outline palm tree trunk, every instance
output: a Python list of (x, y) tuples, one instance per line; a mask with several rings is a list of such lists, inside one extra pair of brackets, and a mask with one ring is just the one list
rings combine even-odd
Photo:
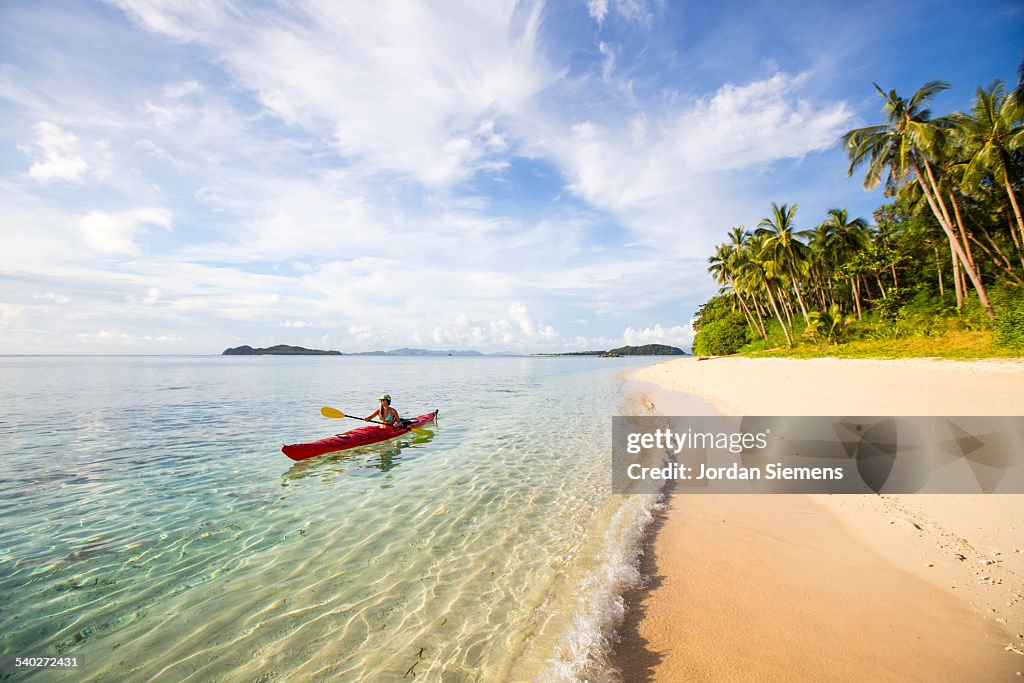
[(898, 289), (899, 287), (896, 270), (894, 263), (890, 263), (890, 268), (894, 283), (894, 289)]
[(954, 212), (958, 229), (963, 242), (968, 259), (968, 261), (973, 268), (977, 268), (970, 246), (967, 234), (963, 223), (958, 204), (952, 192), (950, 195), (950, 199), (954, 209)]
[(951, 241), (950, 245), (952, 265), (955, 289), (956, 297), (956, 307), (958, 312), (962, 311), (963, 301), (963, 291), (961, 287), (960, 265), (960, 261)]
[(736, 295), (748, 326), (756, 332), (760, 332), (748, 308), (741, 295), (737, 294)]
[(756, 296), (752, 294), (751, 296), (753, 305), (756, 312), (761, 319), (762, 314), (761, 307), (758, 300)]
[(767, 339), (767, 335), (761, 315), (756, 303), (756, 299), (752, 297), (752, 301), (757, 318), (757, 320), (754, 319), (754, 313), (750, 313), (750, 308), (741, 296), (740, 301), (748, 314), (756, 332), (764, 339)]
[(1022, 267), (1024, 267), (1024, 249), (1016, 233), (1013, 229), (1012, 222), (1008, 219), (1008, 223), (1009, 231), (1011, 235), (1016, 248), (1019, 260), (1021, 261)]
[(782, 328), (789, 347), (793, 347), (793, 342), (784, 320), (783, 320), (781, 315), (770, 285), (766, 278), (762, 277), (766, 289), (773, 309), (775, 312), (776, 317), (779, 321)]
[(851, 295), (853, 299), (858, 320), (862, 320), (862, 312), (860, 300), (859, 290), (854, 278), (850, 276), (849, 281), (851, 289)]
[(748, 311), (741, 301), (741, 306), (742, 312), (744, 316), (747, 327), (752, 330), (757, 331), (756, 325), (754, 323)]
[(761, 335), (763, 339), (767, 340), (767, 333), (765, 323), (760, 308), (757, 303), (756, 299), (753, 299), (755, 313), (756, 313), (758, 321), (760, 325)]
[(886, 300), (887, 298), (886, 292), (879, 275), (876, 272), (876, 281), (882, 296), (883, 300)]
[[(1006, 275), (1017, 283), (1024, 284), (1024, 282), (1014, 273), (1012, 264), (999, 247), (997, 243), (991, 238), (986, 231), (982, 230), (982, 233), (990, 244), (988, 245), (977, 239), (973, 234), (969, 237), (977, 246), (986, 252), (993, 263), (1002, 269)], [(989, 248), (989, 245), (995, 250)]]
[(809, 316), (801, 294), (800, 289), (790, 264), (787, 264), (787, 270), (790, 276), (794, 292), (805, 320), (805, 324), (809, 325)]
[(739, 304), (743, 309), (743, 315), (745, 315), (754, 331), (761, 335), (762, 339), (766, 337), (764, 331), (759, 328), (757, 323), (754, 318), (754, 315), (751, 310), (741, 296), (737, 295), (739, 299)]
[(1021, 210), (1018, 204), (1015, 194), (1011, 185), (1004, 164), (1004, 185), (1009, 197), (1015, 215), (1022, 240), (1024, 240), (1024, 218), (1022, 218)]
[(948, 219), (948, 213), (939, 209), (936, 199), (941, 203), (941, 194), (938, 190), (930, 165), (926, 158), (921, 157), (930, 186), (923, 183), (921, 185), (923, 193), (931, 209), (950, 241), (951, 247), (963, 264), (978, 294), (980, 302), (990, 318), (994, 318), (994, 312), (987, 296), (984, 286), (976, 269), (969, 266), (966, 261), (966, 255), (956, 236)]
[(938, 247), (934, 245), (936, 265), (937, 269), (937, 276), (940, 293), (940, 299), (944, 300), (944, 287), (941, 266), (941, 259)]

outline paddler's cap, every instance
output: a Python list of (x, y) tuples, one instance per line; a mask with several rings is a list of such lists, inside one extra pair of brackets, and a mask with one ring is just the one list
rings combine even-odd
[(391, 402), (391, 396), (388, 394), (382, 394), (379, 398), (379, 400), (384, 401)]

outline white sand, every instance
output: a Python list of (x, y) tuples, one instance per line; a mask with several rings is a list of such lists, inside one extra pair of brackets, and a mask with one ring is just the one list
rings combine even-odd
[[(619, 659), (628, 680), (1003, 680), (1024, 670), (1024, 554), (1024, 495), (837, 496), (761, 495), (743, 496), (675, 495), (662, 520), (646, 570), (654, 576), (653, 587), (635, 598)], [(664, 388), (648, 397), (660, 414), (692, 414), (693, 401), (672, 391), (699, 397), (724, 415), (1024, 415), (1024, 361), (863, 360), (718, 358), (673, 360), (639, 370), (634, 379)]]

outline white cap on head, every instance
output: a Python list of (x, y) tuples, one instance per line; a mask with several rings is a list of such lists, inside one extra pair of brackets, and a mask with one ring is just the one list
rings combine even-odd
[(386, 394), (382, 394), (379, 398), (379, 400), (384, 401), (391, 402), (391, 397), (390, 395), (385, 393)]

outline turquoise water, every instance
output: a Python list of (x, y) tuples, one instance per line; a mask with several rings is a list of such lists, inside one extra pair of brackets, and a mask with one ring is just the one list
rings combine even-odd
[[(651, 359), (538, 358), (0, 357), (3, 396), (0, 400), (0, 606), (0, 650), (5, 654), (79, 653), (87, 663), (80, 671), (38, 677), (75, 681), (176, 680), (437, 680), (441, 681), (612, 680), (605, 656), (623, 608), (620, 592), (637, 583), (636, 552), (653, 500), (610, 495), (610, 415), (633, 409), (618, 374)], [(441, 408), (435, 433), (293, 463), (279, 451), (281, 444), (317, 439), (361, 423), (320, 417), (322, 404), (365, 416), (385, 390), (405, 417)]]

